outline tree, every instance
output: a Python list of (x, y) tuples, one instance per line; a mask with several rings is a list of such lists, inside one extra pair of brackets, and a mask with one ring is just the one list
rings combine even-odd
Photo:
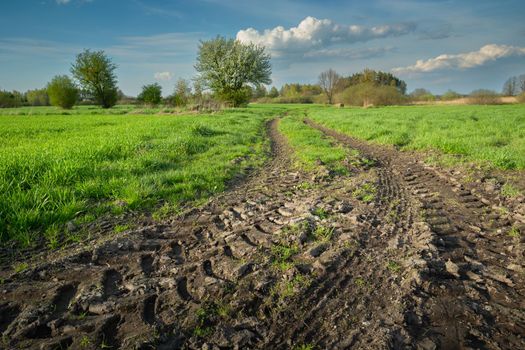
[(117, 66), (113, 63), (109, 57), (105, 55), (104, 51), (94, 51), (87, 50), (77, 55), (75, 63), (71, 66), (71, 71), (74, 77), (80, 84), (87, 94), (93, 98), (95, 102), (104, 108), (109, 108), (115, 105), (118, 98), (118, 94), (116, 76), (114, 72)]
[(523, 74), (518, 77), (518, 88), (520, 93), (525, 93), (525, 74)]
[(513, 96), (517, 95), (519, 90), (518, 85), (518, 78), (514, 76), (515, 77), (510, 77), (504, 84), (502, 94), (505, 96)]
[(49, 97), (51, 105), (55, 106), (59, 106), (65, 109), (71, 109), (74, 105), (78, 99), (79, 95), (79, 91), (77, 87), (73, 81), (69, 77), (65, 75), (59, 75), (55, 76), (47, 86), (47, 93)]
[(279, 92), (275, 86), (271, 88), (268, 94), (268, 97), (273, 98), (277, 98), (279, 96)]
[(430, 91), (423, 88), (418, 88), (411, 92), (410, 95), (411, 99), (417, 101), (434, 101), (435, 97)]
[(217, 38), (207, 41), (201, 41), (198, 50), (197, 62), (195, 68), (199, 74), (198, 79), (202, 82), (203, 86), (209, 88), (215, 93), (218, 98), (231, 104), (235, 107), (239, 106), (248, 102), (250, 92), (247, 88), (248, 84), (255, 86), (262, 84), (270, 84), (271, 67), (270, 60), (270, 55), (266, 53), (264, 47), (253, 45), (255, 44), (244, 44), (239, 41), (218, 36)]
[(461, 98), (461, 95), (458, 93), (452, 90), (447, 90), (441, 97), (442, 100), (448, 101), (457, 99)]
[(0, 90), (0, 108), (7, 108), (18, 107), (22, 105), (24, 101), (23, 94), (17, 91), (8, 91)]
[(145, 85), (142, 87), (142, 91), (137, 98), (140, 101), (144, 103), (152, 106), (156, 106), (157, 105), (161, 102), (162, 98), (162, 88), (158, 83), (154, 83), (154, 84)]
[(398, 89), (403, 95), (406, 94), (406, 90), (407, 86), (406, 82), (396, 77), (390, 73), (380, 71), (376, 71), (369, 69), (365, 69), (363, 72), (357, 73), (349, 77), (344, 80), (348, 86), (345, 87), (366, 83), (370, 83), (376, 86), (392, 86)]
[(339, 83), (340, 75), (330, 68), (328, 71), (322, 72), (319, 76), (319, 84), (322, 89), (327, 96), (329, 105), (333, 103), (333, 96)]
[(34, 106), (48, 106), (49, 104), (49, 97), (46, 89), (36, 89), (34, 90), (28, 90), (26, 93), (26, 98), (27, 100), (29, 105)]
[(253, 94), (253, 98), (258, 99), (256, 98), (261, 98), (266, 97), (268, 93), (265, 86), (262, 84), (260, 84), (256, 86), (254, 91)]
[(191, 89), (190, 84), (187, 80), (183, 79), (180, 79), (176, 82), (174, 94), (173, 101), (176, 106), (186, 106), (188, 103), (191, 96)]

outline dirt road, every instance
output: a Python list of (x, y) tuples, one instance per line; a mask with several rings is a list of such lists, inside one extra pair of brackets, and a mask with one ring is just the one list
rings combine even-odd
[(410, 154), (361, 142), (322, 127), (309, 120), (304, 122), (332, 137), (334, 142), (359, 151), (359, 158), (347, 163), (351, 174), (343, 176), (323, 172), (312, 175), (294, 169), (292, 151), (277, 130), (278, 118), (268, 123), (268, 134), (272, 141), (272, 161), (233, 189), (178, 218), (109, 237), (93, 246), (74, 249), (22, 272), (2, 271), (0, 331), (5, 349), (57, 349), (348, 349), (525, 349), (525, 290), (523, 266), (524, 246), (520, 239), (507, 236), (515, 227), (511, 213), (501, 214), (489, 193), (467, 189), (443, 171), (426, 166)]

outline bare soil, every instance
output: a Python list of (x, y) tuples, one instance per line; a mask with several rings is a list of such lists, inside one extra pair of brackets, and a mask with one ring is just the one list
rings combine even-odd
[(293, 168), (293, 153), (277, 130), (278, 118), (267, 124), (272, 144), (272, 159), (266, 166), (229, 191), (173, 220), (141, 227), (68, 252), (48, 256), (47, 260), (18, 273), (4, 268), (0, 288), (0, 347), (11, 349), (291, 349), (310, 346), (315, 349), (525, 349), (525, 294), (524, 273), (525, 199), (507, 201), (487, 178), (466, 187), (458, 174), (425, 165), (416, 155), (358, 141), (306, 120), (307, 124), (322, 131), (335, 142), (360, 151), (361, 162), (348, 161), (349, 176), (322, 171), (312, 175)]

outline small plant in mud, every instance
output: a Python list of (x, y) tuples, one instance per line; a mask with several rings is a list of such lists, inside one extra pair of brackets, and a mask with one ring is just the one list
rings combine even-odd
[(29, 267), (28, 263), (24, 262), (20, 263), (18, 263), (13, 266), (15, 273), (19, 273), (25, 271)]
[(120, 233), (125, 231), (129, 229), (131, 229), (132, 225), (128, 224), (123, 224), (125, 225), (116, 225), (114, 228), (114, 232), (116, 233)]
[(318, 217), (322, 220), (328, 218), (329, 216), (329, 215), (325, 209), (320, 207), (316, 207), (312, 212), (312, 214)]
[(312, 281), (309, 277), (299, 274), (289, 281), (283, 281), (275, 285), (270, 292), (271, 296), (277, 297), (278, 301), (282, 302), (283, 300), (291, 297), (295, 295), (298, 290), (304, 289), (309, 287)]
[(363, 278), (359, 277), (355, 279), (355, 284), (359, 287), (364, 287), (366, 283)]
[(317, 225), (313, 232), (313, 235), (316, 240), (323, 241), (330, 241), (332, 237), (334, 232), (334, 228), (332, 227), (325, 226), (321, 225)]
[(81, 339), (79, 343), (80, 346), (83, 347), (88, 347), (91, 343), (91, 342), (88, 336), (84, 335)]
[(202, 306), (198, 309), (195, 314), (197, 318), (197, 324), (193, 331), (193, 335), (199, 337), (205, 337), (209, 335), (213, 332), (214, 323), (218, 317), (223, 318), (229, 317), (230, 309), (227, 305), (221, 303), (209, 302), (204, 302)]
[(520, 230), (518, 228), (514, 227), (513, 227), (509, 230), (508, 235), (509, 237), (516, 238), (520, 238), (521, 236)]
[(509, 198), (514, 198), (520, 195), (521, 195), (521, 191), (510, 183), (506, 183), (502, 186), (501, 190), (501, 194), (506, 197)]
[(366, 203), (372, 202), (375, 198), (377, 191), (377, 190), (374, 184), (366, 182), (368, 183), (362, 183), (361, 187), (356, 188), (352, 193), (354, 197)]
[(387, 265), (387, 269), (393, 273), (398, 273), (401, 269), (401, 265), (398, 263), (394, 261), (389, 261)]
[(313, 344), (309, 343), (305, 344), (303, 344), (297, 345), (293, 347), (293, 350), (314, 350), (315, 348), (315, 346)]
[(309, 190), (314, 188), (314, 184), (313, 184), (309, 182), (305, 181), (298, 185), (297, 188), (301, 190)]
[(296, 244), (291, 245), (276, 245), (271, 248), (272, 261), (272, 265), (277, 268), (281, 270), (286, 270), (290, 269), (293, 265), (292, 258), (295, 254), (297, 254), (299, 250)]

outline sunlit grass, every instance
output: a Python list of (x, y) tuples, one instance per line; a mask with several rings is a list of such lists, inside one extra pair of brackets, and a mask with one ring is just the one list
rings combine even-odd
[(65, 231), (65, 224), (71, 221), (78, 226), (91, 222), (107, 214), (116, 215), (130, 211), (154, 211), (176, 208), (185, 203), (201, 200), (225, 189), (225, 181), (247, 168), (261, 165), (266, 155), (267, 142), (264, 132), (265, 119), (277, 113), (271, 108), (251, 108), (200, 116), (146, 115), (101, 115), (91, 114), (65, 115), (50, 115), (0, 116), (0, 242), (14, 240), (23, 246), (31, 245), (42, 240), (52, 249), (59, 245), (60, 233)]

